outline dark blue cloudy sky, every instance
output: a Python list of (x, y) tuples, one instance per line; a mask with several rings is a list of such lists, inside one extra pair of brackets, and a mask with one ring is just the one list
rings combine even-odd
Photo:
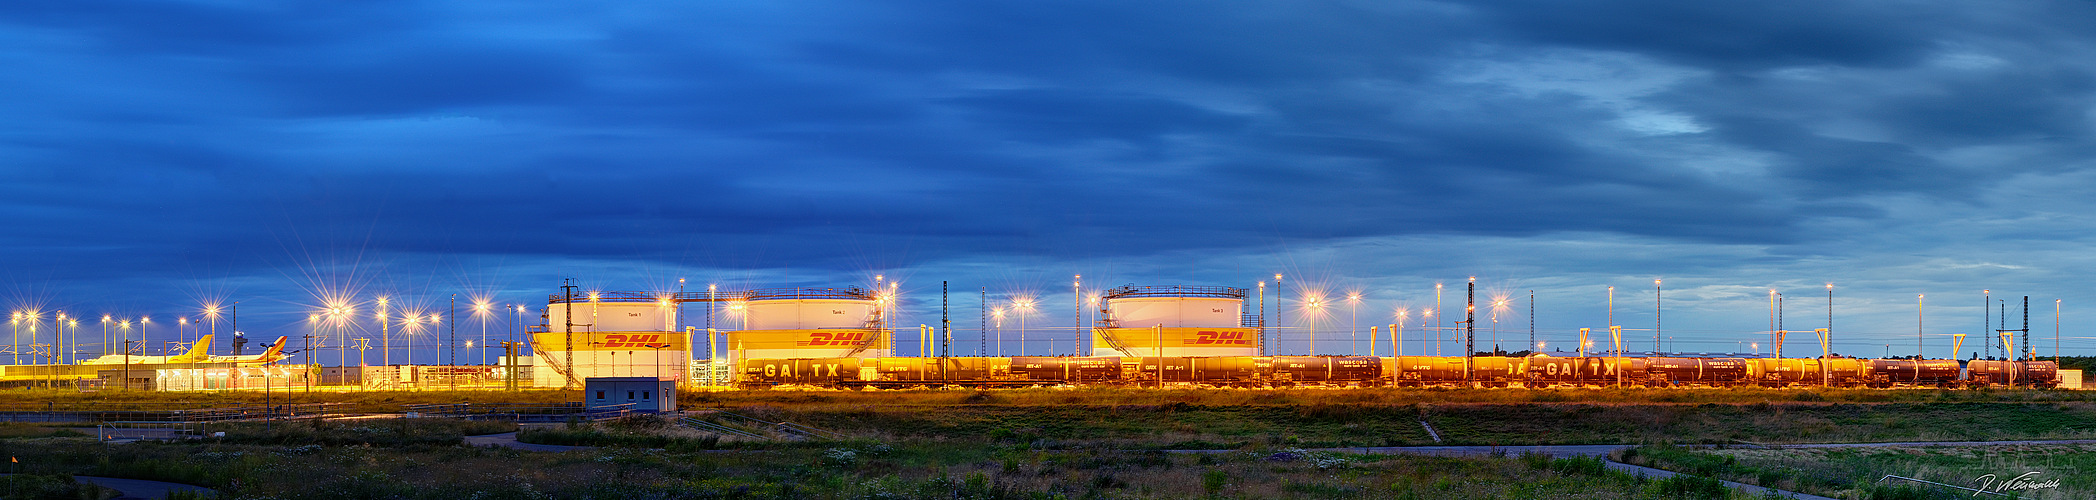
[[(2081, 2), (1420, 2), (529, 2), (82, 2), (25, 0), (0, 4), (0, 210), (0, 276), (12, 308), (132, 316), (194, 314), (201, 301), (240, 301), (241, 329), (256, 335), (296, 334), (320, 295), (392, 296), (411, 307), (439, 307), (451, 293), (538, 304), (567, 276), (593, 289), (665, 290), (679, 278), (734, 287), (868, 284), (877, 273), (903, 278), (910, 324), (936, 322), (938, 282), (952, 282), (958, 327), (974, 329), (977, 292), (1067, 304), (1072, 273), (1092, 284), (1248, 285), (1284, 272), (1291, 301), (1309, 284), (1332, 294), (1362, 291), (1361, 327), (1432, 301), (1432, 285), (1476, 275), (1485, 290), (1517, 299), (1500, 326), (1526, 333), (1529, 289), (1544, 340), (1566, 345), (1570, 330), (1609, 322), (1606, 286), (1617, 285), (1615, 319), (1651, 344), (1653, 278), (1666, 277), (1665, 329), (1681, 350), (1728, 350), (1766, 335), (1768, 289), (1786, 290), (1788, 329), (1825, 326), (1824, 283), (1836, 283), (1836, 351), (1862, 355), (1914, 353), (1917, 294), (1929, 293), (1921, 332), (1932, 357), (1948, 353), (1948, 334), (1981, 331), (1980, 289), (2033, 300), (2033, 328), (2050, 344), (2053, 300), (2061, 300), (2067, 351), (2089, 354), (2092, 257), (2096, 87), (2096, 7)], [(1069, 331), (1068, 306), (1033, 321)], [(1342, 311), (1319, 328), (1331, 340), (1352, 317)]]

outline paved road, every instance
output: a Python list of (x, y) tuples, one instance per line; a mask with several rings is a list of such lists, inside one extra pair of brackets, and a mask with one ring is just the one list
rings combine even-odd
[(557, 452), (588, 449), (591, 447), (581, 446), (567, 446), (524, 443), (517, 441), (515, 432), (475, 436), (468, 436), (464, 438), (466, 445), (479, 447), (496, 446), (528, 451)]

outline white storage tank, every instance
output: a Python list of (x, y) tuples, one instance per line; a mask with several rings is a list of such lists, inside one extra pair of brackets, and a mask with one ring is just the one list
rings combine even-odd
[[(691, 356), (692, 342), (690, 336), (676, 329), (676, 316), (680, 303), (666, 295), (649, 292), (612, 291), (579, 293), (570, 298), (562, 295), (550, 296), (545, 312), (546, 325), (534, 331), (532, 340), (533, 364), (544, 369), (533, 370), (540, 385), (567, 386), (591, 377), (658, 377), (664, 380), (683, 380)], [(570, 310), (574, 321), (572, 334), (567, 330)]]
[(1247, 290), (1242, 288), (1206, 286), (1123, 286), (1108, 291), (1101, 297), (1106, 316), (1090, 335), (1092, 356), (1142, 357), (1147, 356), (1254, 356), (1259, 354), (1259, 332), (1255, 325), (1246, 325), (1243, 306)]
[(887, 356), (891, 341), (881, 323), (881, 303), (873, 291), (854, 287), (839, 288), (801, 288), (752, 290), (739, 293), (742, 317), (741, 329), (726, 332), (727, 359), (732, 363), (747, 359), (859, 358)]
[(661, 332), (675, 329), (675, 320), (680, 303), (667, 298), (615, 292), (593, 292), (594, 296), (578, 294), (572, 304), (562, 303), (557, 297), (547, 306), (547, 326), (554, 331), (565, 331), (569, 310), (574, 313), (575, 332), (625, 332), (646, 331)]
[(1110, 315), (1120, 326), (1129, 328), (1163, 326), (1167, 328), (1198, 327), (1234, 328), (1240, 326), (1243, 313), (1243, 300), (1233, 298), (1186, 297), (1131, 297), (1109, 300), (1105, 302)]
[(783, 330), (861, 328), (871, 319), (877, 306), (876, 301), (869, 299), (837, 299), (779, 298), (747, 301), (744, 306), (747, 319), (745, 330)]

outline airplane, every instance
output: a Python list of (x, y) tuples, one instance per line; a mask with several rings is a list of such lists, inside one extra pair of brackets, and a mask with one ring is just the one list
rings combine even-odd
[(275, 342), (262, 345), (268, 348), (263, 353), (255, 355), (209, 356), (206, 362), (215, 363), (258, 364), (269, 364), (287, 357), (281, 352), (287, 344), (288, 336), (280, 336)]
[(207, 361), (211, 357), (208, 353), (208, 347), (214, 336), (208, 334), (203, 337), (186, 352), (178, 355), (151, 356), (116, 354), (108, 355), (78, 362), (83, 365), (156, 364), (195, 363)]

